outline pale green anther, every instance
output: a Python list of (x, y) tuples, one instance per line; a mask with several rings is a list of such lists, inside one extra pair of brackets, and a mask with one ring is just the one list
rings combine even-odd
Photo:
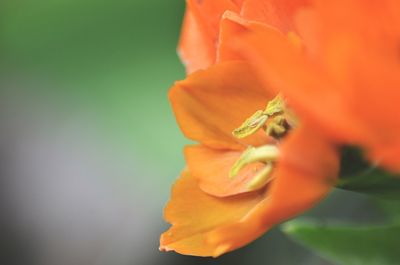
[(232, 167), (230, 173), (230, 177), (232, 178), (238, 175), (238, 174), (245, 166), (256, 162), (267, 163), (272, 162), (278, 159), (279, 155), (279, 149), (274, 145), (265, 145), (257, 148), (253, 147), (249, 147), (241, 156), (235, 163)]
[(270, 116), (275, 114), (284, 112), (285, 110), (285, 104), (284, 100), (281, 95), (277, 95), (273, 100), (269, 101), (265, 110), (264, 109), (264, 114), (266, 114)]
[(272, 176), (271, 173), (273, 169), (273, 167), (272, 163), (267, 163), (264, 168), (261, 169), (253, 178), (247, 185), (247, 187), (248, 191), (252, 191), (257, 190), (265, 186), (268, 182), (272, 180)]
[(244, 138), (251, 135), (261, 128), (266, 122), (268, 118), (268, 115), (264, 114), (263, 111), (260, 110), (256, 112), (249, 118), (239, 127), (232, 132), (233, 135), (237, 138)]

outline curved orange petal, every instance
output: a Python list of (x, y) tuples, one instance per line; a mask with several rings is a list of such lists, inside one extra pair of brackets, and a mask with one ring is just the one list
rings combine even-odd
[(233, 0), (231, 1), (237, 5), (239, 9), (242, 7), (243, 3), (245, 0)]
[(296, 12), (309, 4), (309, 0), (266, 0), (262, 1), (258, 0), (244, 0), (241, 9), (240, 15), (236, 12), (229, 10), (225, 11), (221, 19), (217, 56), (217, 61), (221, 61), (239, 59), (243, 59), (242, 55), (234, 49), (235, 36), (244, 29), (239, 25), (253, 24), (266, 24), (266, 25), (278, 28), (282, 32), (296, 31), (294, 27), (294, 20)]
[(192, 11), (195, 16), (199, 18), (199, 20), (206, 29), (211, 36), (214, 36), (215, 40), (218, 34), (219, 30), (219, 26), (220, 20), (223, 14), (227, 10), (239, 12), (239, 8), (237, 4), (236, 4), (230, 0), (187, 0), (187, 5)]
[(318, 135), (304, 128), (294, 130), (281, 147), (282, 157), (278, 164), (274, 178), (270, 188), (267, 193), (269, 195), (241, 220), (213, 231), (208, 237), (207, 241), (216, 249), (212, 256), (217, 256), (245, 245), (254, 240), (273, 226), (304, 212), (309, 209), (326, 196), (333, 186), (338, 172), (339, 164), (339, 157), (335, 148)]
[(237, 48), (247, 57), (264, 81), (266, 85), (282, 92), (287, 98), (290, 104), (301, 117), (305, 120), (334, 139), (351, 143), (356, 139), (371, 139), (371, 135), (366, 126), (354, 117), (348, 107), (342, 99), (340, 91), (341, 86), (333, 81), (326, 72), (311, 61), (304, 50), (299, 48), (299, 44), (293, 42), (290, 38), (273, 28), (264, 25), (256, 24), (243, 25), (243, 33), (237, 39)]
[(392, 144), (381, 146), (383, 145), (373, 146), (368, 149), (367, 148), (368, 155), (370, 159), (386, 169), (395, 173), (399, 173), (400, 171), (400, 141), (396, 143), (390, 143)]
[(185, 148), (185, 157), (190, 174), (197, 179), (200, 189), (209, 194), (220, 197), (225, 197), (250, 191), (247, 187), (248, 183), (257, 172), (264, 167), (264, 164), (260, 163), (251, 164), (241, 170), (239, 174), (234, 178), (230, 178), (230, 171), (234, 163), (238, 160), (242, 153), (241, 151), (214, 150), (201, 145), (189, 146)]
[(312, 55), (337, 83), (335, 93), (339, 95), (343, 105), (345, 105), (348, 113), (337, 113), (352, 119), (352, 123), (362, 127), (365, 135), (354, 134), (353, 130), (344, 130), (349, 136), (353, 143), (362, 146), (368, 153), (371, 160), (391, 170), (400, 171), (400, 165), (400, 134), (400, 119), (398, 119), (398, 103), (400, 99), (400, 67), (398, 59), (398, 40), (400, 33), (399, 17), (394, 10), (399, 6), (398, 1), (387, 0), (381, 1), (368, 1), (358, 0), (352, 1), (339, 0), (335, 1), (315, 1), (314, 7), (299, 14), (296, 20), (308, 51), (311, 51)]
[(266, 104), (273, 96), (264, 89), (247, 64), (243, 62), (226, 62), (215, 65), (206, 70), (196, 72), (183, 81), (177, 82), (170, 92), (169, 97), (178, 122), (184, 134), (189, 138), (216, 149), (235, 149), (240, 150), (244, 148), (243, 144), (250, 144), (256, 146), (268, 142), (268, 137), (260, 131), (259, 133), (240, 141), (240, 142), (232, 136), (232, 131), (239, 126), (256, 111), (265, 108)]
[(367, 152), (370, 160), (391, 171), (398, 173), (400, 172), (400, 125), (399, 110), (400, 93), (399, 89), (400, 85), (400, 67), (392, 68), (387, 64), (381, 64), (375, 59), (377, 69), (373, 70), (371, 65), (368, 70), (363, 66), (357, 67), (361, 70), (358, 74), (357, 79), (357, 88), (353, 89), (354, 96), (346, 98), (351, 99), (350, 103), (353, 111), (357, 116), (357, 118), (367, 124), (370, 132), (374, 135), (373, 139), (361, 143)]
[[(400, 33), (399, 17), (394, 10), (400, 4), (389, 0), (366, 2), (361, 0), (350, 1), (340, 0), (327, 3), (316, 1), (316, 11), (319, 15), (316, 22), (321, 25), (324, 35), (318, 38), (321, 44), (320, 57), (324, 59), (325, 67), (329, 68), (336, 80), (343, 76), (347, 76), (342, 99), (349, 107), (354, 119), (365, 124), (368, 132), (372, 135), (371, 139), (363, 139), (357, 143), (363, 146), (368, 152), (373, 161), (398, 172), (400, 168), (400, 157), (395, 154), (400, 154), (400, 121), (398, 113), (398, 103), (400, 99), (400, 66), (398, 58), (399, 52), (398, 46)], [(338, 49), (338, 43), (346, 47)]]
[(223, 13), (227, 10), (239, 11), (239, 8), (237, 4), (229, 0), (205, 0), (201, 1), (193, 0), (187, 0), (187, 7), (183, 24), (178, 50), (179, 55), (186, 67), (187, 73), (191, 73), (200, 69), (205, 69), (215, 62), (217, 41), (218, 37), (220, 19), (221, 19)]
[(244, 18), (261, 22), (265, 23), (271, 26), (275, 27), (284, 32), (294, 31), (293, 19), (295, 14), (299, 9), (308, 5), (310, 1), (308, 0), (266, 0), (262, 1), (258, 0), (245, 0), (242, 7), (241, 14)]
[[(237, 34), (238, 36), (243, 29), (242, 24), (251, 23), (248, 21), (241, 17), (236, 13), (230, 11), (226, 11), (223, 15), (221, 22), (220, 27), (219, 41), (217, 49), (217, 56), (216, 61), (220, 62), (232, 60), (243, 60), (243, 55), (237, 52), (237, 50), (232, 42)], [(235, 23), (231, 22), (235, 20)]]
[(214, 247), (206, 242), (207, 235), (215, 229), (237, 221), (244, 217), (247, 213), (257, 205), (263, 197), (262, 193), (257, 193), (245, 194), (232, 197), (222, 198), (214, 197), (205, 193), (199, 189), (196, 179), (188, 174), (188, 172), (183, 172), (181, 177), (177, 181), (174, 186), (172, 193), (172, 197), (165, 210), (164, 214), (167, 221), (173, 225), (170, 229), (161, 235), (160, 244), (160, 250), (169, 251), (175, 251), (182, 254), (200, 256), (211, 256), (215, 251)]
[(181, 60), (185, 66), (187, 73), (191, 73), (199, 69), (204, 69), (215, 62), (215, 44), (213, 38), (207, 34), (203, 28), (199, 24), (196, 18), (192, 13), (190, 9), (187, 9), (185, 14), (179, 42), (178, 47), (178, 53)]
[(175, 185), (173, 191), (172, 198), (165, 210), (165, 219), (173, 225), (161, 238), (161, 250), (174, 251), (184, 254), (200, 256), (217, 256), (245, 245), (258, 237), (273, 226), (305, 211), (312, 207), (328, 193), (333, 185), (338, 171), (338, 155), (335, 148), (318, 135), (301, 127), (292, 133), (282, 146), (282, 159), (279, 163), (271, 189), (265, 192), (254, 192), (228, 197), (220, 198), (209, 195), (201, 191), (195, 178), (185, 172)]

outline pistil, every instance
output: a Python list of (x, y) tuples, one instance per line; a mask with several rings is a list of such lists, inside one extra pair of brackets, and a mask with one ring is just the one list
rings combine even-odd
[(241, 156), (235, 163), (232, 167), (230, 173), (230, 177), (232, 178), (238, 175), (239, 172), (246, 166), (252, 163), (260, 162), (263, 163), (267, 164), (271, 162), (273, 162), (277, 160), (279, 156), (279, 149), (274, 145), (263, 145), (265, 146), (257, 147), (249, 147)]

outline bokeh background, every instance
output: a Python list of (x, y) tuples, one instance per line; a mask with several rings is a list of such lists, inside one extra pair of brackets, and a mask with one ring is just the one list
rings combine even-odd
[[(103, 265), (256, 264), (313, 265), (332, 264), (291, 241), (279, 229), (275, 229), (249, 246), (216, 260), (181, 256), (173, 253), (159, 253), (158, 248), (158, 237), (168, 226), (162, 219), (162, 209), (169, 196), (170, 187), (184, 165), (181, 150), (187, 140), (181, 135), (173, 117), (167, 98), (167, 90), (175, 80), (184, 78), (184, 70), (175, 52), (184, 8), (184, 0), (3, 0), (0, 4), (0, 132), (1, 212), (0, 229), (1, 237), (0, 264), (88, 265), (95, 264)], [(328, 220), (369, 222), (377, 218), (372, 208), (368, 211), (362, 211), (369, 203), (363, 196), (341, 191), (337, 191), (312, 212), (307, 214)]]

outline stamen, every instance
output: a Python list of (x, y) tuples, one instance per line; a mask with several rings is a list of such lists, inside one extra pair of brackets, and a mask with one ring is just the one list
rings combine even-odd
[(268, 118), (268, 116), (263, 113), (264, 112), (260, 110), (255, 113), (242, 124), (239, 128), (235, 129), (232, 133), (236, 138), (244, 138), (251, 135), (261, 128), (264, 125)]
[[(287, 120), (288, 116), (291, 118), (290, 111), (286, 107), (285, 101), (281, 95), (278, 95), (269, 102), (264, 110), (259, 110), (256, 112), (242, 124), (239, 128), (235, 129), (232, 133), (236, 138), (244, 138), (253, 134), (261, 128), (265, 130), (266, 134), (278, 140), (285, 136), (293, 125)], [(268, 182), (272, 180), (272, 172), (274, 167), (274, 163), (279, 157), (279, 148), (275, 145), (266, 145), (259, 147), (248, 147), (248, 148), (233, 165), (230, 172), (230, 178), (236, 177), (243, 168), (252, 163), (262, 163), (266, 165), (256, 173), (248, 183), (246, 188), (250, 191), (257, 190), (265, 186)]]
[(273, 167), (272, 163), (267, 163), (264, 168), (259, 171), (248, 184), (247, 187), (249, 191), (252, 191), (257, 190), (263, 187), (269, 182), (272, 180), (272, 176), (271, 173), (273, 169)]
[(266, 145), (257, 148), (253, 147), (249, 147), (241, 156), (235, 163), (232, 167), (230, 173), (230, 177), (233, 178), (238, 175), (239, 172), (246, 166), (252, 163), (259, 162), (263, 163), (267, 163), (272, 162), (277, 160), (279, 156), (279, 148), (274, 145)]
[(273, 100), (269, 101), (265, 110), (264, 109), (264, 114), (271, 116), (275, 114), (283, 113), (285, 110), (285, 102), (283, 98), (279, 93)]
[[(269, 118), (274, 116), (278, 114), (283, 114), (285, 111), (285, 104), (284, 100), (281, 95), (277, 95), (275, 98), (268, 102), (267, 107), (263, 110), (258, 110), (239, 127), (235, 129), (232, 133), (235, 137), (239, 139), (247, 137), (255, 133), (266, 124)], [(278, 132), (283, 130), (281, 125), (282, 121), (279, 123), (275, 122), (271, 127), (277, 127), (272, 130), (276, 131), (279, 135), (283, 135), (284, 132)], [(278, 125), (280, 126), (278, 129)]]

